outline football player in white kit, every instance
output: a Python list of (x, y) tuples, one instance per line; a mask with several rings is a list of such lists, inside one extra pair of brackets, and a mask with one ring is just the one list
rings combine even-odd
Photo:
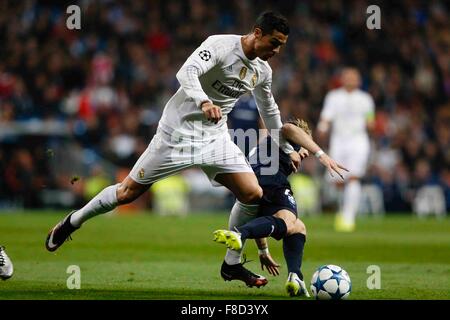
[(331, 91), (326, 95), (318, 126), (319, 137), (323, 140), (327, 133), (331, 130), (330, 136), (329, 151), (330, 156), (349, 170), (345, 175), (345, 183), (341, 180), (334, 180), (340, 190), (342, 190), (338, 213), (336, 217), (335, 226), (337, 231), (350, 232), (355, 229), (355, 219), (359, 205), (361, 193), (361, 186), (360, 179), (365, 175), (370, 149), (370, 144), (368, 132), (373, 129), (374, 119), (374, 102), (371, 96), (359, 88), (361, 84), (360, 74), (356, 68), (344, 68), (341, 75), (342, 87)]
[[(251, 91), (256, 100), (259, 112), (269, 130), (278, 131), (282, 126), (279, 109), (271, 93), (272, 71), (267, 60), (278, 53), (287, 40), (289, 32), (288, 22), (283, 16), (272, 12), (265, 12), (258, 17), (252, 31), (245, 35), (214, 35), (207, 38), (191, 55), (176, 74), (181, 86), (166, 104), (156, 133), (145, 152), (141, 155), (129, 174), (122, 182), (105, 188), (82, 208), (72, 212), (49, 231), (46, 241), (46, 250), (55, 251), (76, 230), (87, 220), (97, 215), (113, 210), (116, 206), (132, 202), (148, 189), (154, 182), (189, 168), (196, 167), (201, 168), (210, 179), (228, 188), (236, 197), (241, 205), (232, 210), (256, 211), (263, 192), (251, 167), (242, 153), (230, 138), (227, 126), (227, 116), (240, 96)], [(290, 156), (293, 166), (297, 169), (300, 162), (300, 156), (287, 141), (280, 137), (278, 141), (280, 148)]]

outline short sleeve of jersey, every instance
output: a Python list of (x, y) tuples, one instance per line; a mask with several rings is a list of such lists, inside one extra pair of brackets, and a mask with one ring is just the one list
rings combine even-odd
[(325, 120), (328, 121), (332, 121), (332, 120), (334, 117), (334, 110), (335, 108), (333, 107), (334, 101), (334, 96), (333, 92), (329, 92), (326, 96), (324, 100), (324, 105), (321, 113), (320, 118)]

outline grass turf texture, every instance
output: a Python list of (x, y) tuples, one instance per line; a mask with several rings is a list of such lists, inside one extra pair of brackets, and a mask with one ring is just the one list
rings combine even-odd
[[(245, 265), (253, 271), (265, 275), (270, 283), (262, 289), (248, 288), (240, 281), (225, 282), (220, 278), (219, 271), (226, 248), (212, 241), (212, 231), (227, 227), (227, 214), (193, 214), (185, 218), (177, 217), (164, 217), (148, 214), (128, 216), (102, 216), (94, 218), (73, 234), (73, 241), (67, 242), (53, 254), (45, 250), (44, 243), (48, 230), (65, 215), (48, 212), (31, 212), (17, 214), (0, 214), (0, 244), (5, 245), (15, 267), (15, 274), (10, 280), (0, 282), (0, 299), (211, 299), (291, 299), (285, 293), (284, 285), (287, 273), (280, 242), (270, 239), (270, 249), (273, 257), (282, 264), (281, 275), (277, 277), (270, 276), (266, 271), (261, 272), (254, 241), (249, 241), (246, 247), (247, 258), (254, 261)], [(336, 233), (333, 229), (333, 216), (309, 217), (304, 218), (308, 231), (303, 266), (303, 271), (308, 287), (311, 276), (316, 268), (324, 264), (337, 264), (347, 270), (352, 280), (351, 299), (450, 299), (450, 219), (437, 220), (431, 219), (420, 220), (409, 215), (392, 215), (381, 219), (365, 218), (358, 220), (356, 232), (348, 234)], [(81, 290), (68, 290), (66, 282), (70, 274), (65, 272), (70, 265), (78, 265), (81, 270)], [(368, 265), (378, 265), (381, 270), (381, 290), (367, 290)]]

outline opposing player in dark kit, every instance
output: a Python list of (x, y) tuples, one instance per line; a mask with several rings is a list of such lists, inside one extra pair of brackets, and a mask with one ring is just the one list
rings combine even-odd
[[(290, 296), (309, 295), (304, 282), (301, 268), (304, 246), (306, 239), (306, 228), (304, 224), (297, 216), (296, 202), (287, 177), (295, 171), (288, 155), (278, 148), (274, 148), (274, 138), (268, 134), (249, 155), (249, 160), (263, 190), (263, 197), (257, 209), (253, 212), (232, 210), (229, 222), (229, 230), (215, 230), (214, 235), (214, 240), (220, 243), (224, 243), (228, 248), (221, 270), (222, 277), (226, 280), (242, 280), (249, 286), (261, 286), (267, 284), (267, 279), (248, 270), (240, 263), (242, 248), (246, 239), (258, 239), (259, 254), (262, 267), (266, 267), (271, 274), (278, 275), (278, 265), (270, 255), (265, 238), (270, 236), (277, 240), (283, 239), (283, 250), (288, 269), (288, 278), (286, 282), (286, 290)], [(342, 177), (342, 170), (348, 170), (338, 164), (325, 153), (321, 149), (311, 138), (311, 132), (306, 122), (301, 120), (297, 120), (283, 125), (281, 135), (291, 143), (302, 159), (313, 153), (333, 176), (333, 171)], [(266, 171), (270, 166), (278, 169), (273, 175)], [(238, 199), (234, 206), (240, 206)]]

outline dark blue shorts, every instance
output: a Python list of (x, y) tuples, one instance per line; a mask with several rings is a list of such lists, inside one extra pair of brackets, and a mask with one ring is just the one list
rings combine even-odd
[(282, 187), (268, 188), (263, 188), (263, 196), (260, 202), (259, 213), (260, 216), (270, 216), (281, 210), (285, 209), (290, 211), (297, 216), (297, 207), (295, 199), (292, 191), (289, 187), (283, 186)]

